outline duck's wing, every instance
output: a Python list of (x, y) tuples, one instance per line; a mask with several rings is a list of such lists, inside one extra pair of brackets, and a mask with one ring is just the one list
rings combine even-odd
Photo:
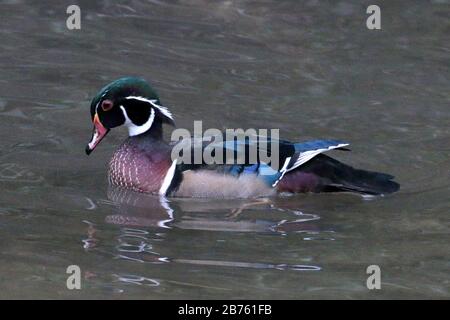
[(286, 173), (299, 167), (321, 153), (335, 149), (343, 149), (349, 144), (344, 142), (336, 140), (317, 140), (300, 143), (294, 143), (284, 140), (271, 139), (270, 137), (252, 136), (239, 140), (213, 141), (209, 138), (196, 138), (184, 139), (173, 145), (173, 150), (172, 155), (178, 155), (182, 160), (178, 165), (179, 170), (183, 171), (192, 170), (213, 170), (237, 176), (244, 174), (257, 174), (274, 188)]
[(283, 167), (280, 171), (281, 175), (273, 184), (274, 186), (283, 178), (284, 174), (297, 168), (306, 163), (318, 155), (328, 151), (335, 150), (342, 150), (349, 151), (346, 147), (350, 144), (339, 140), (316, 140), (300, 143), (294, 143), (295, 153), (290, 157), (286, 157)]

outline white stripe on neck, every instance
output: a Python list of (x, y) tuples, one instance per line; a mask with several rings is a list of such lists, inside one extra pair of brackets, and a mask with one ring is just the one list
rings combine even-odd
[(143, 133), (149, 130), (154, 120), (155, 116), (155, 112), (153, 108), (151, 108), (151, 113), (148, 120), (143, 124), (139, 126), (133, 123), (128, 116), (128, 115), (124, 107), (121, 105), (120, 107), (122, 111), (125, 118), (125, 124), (127, 127), (129, 132), (129, 136), (135, 136)]

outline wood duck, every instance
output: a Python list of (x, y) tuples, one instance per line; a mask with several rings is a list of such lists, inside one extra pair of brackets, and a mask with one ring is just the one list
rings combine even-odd
[[(318, 140), (300, 143), (277, 140), (280, 168), (274, 168), (258, 158), (252, 164), (249, 160), (242, 163), (209, 164), (205, 162), (197, 163), (179, 163), (178, 159), (172, 159), (172, 149), (180, 143), (186, 142), (167, 143), (163, 138), (163, 124), (174, 125), (173, 115), (161, 102), (156, 92), (143, 78), (125, 77), (112, 82), (100, 90), (91, 102), (91, 116), (94, 126), (92, 137), (86, 148), (88, 156), (112, 128), (124, 125), (128, 128), (129, 137), (115, 151), (109, 163), (108, 176), (112, 185), (139, 192), (175, 197), (248, 198), (266, 197), (282, 193), (325, 192), (339, 192), (346, 191), (369, 195), (380, 195), (392, 193), (399, 189), (399, 184), (393, 181), (393, 176), (381, 173), (355, 169), (322, 153), (332, 150), (347, 150), (348, 143), (335, 140)], [(220, 142), (224, 150), (237, 149), (238, 145), (244, 145), (244, 153), (256, 143), (256, 148), (260, 148), (261, 140), (246, 139), (240, 142), (232, 141)], [(204, 150), (205, 144), (201, 142), (200, 147)], [(199, 145), (192, 143), (193, 148)]]

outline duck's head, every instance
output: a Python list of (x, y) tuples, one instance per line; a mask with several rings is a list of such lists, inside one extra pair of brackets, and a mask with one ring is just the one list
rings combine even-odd
[(124, 125), (128, 128), (129, 136), (136, 136), (148, 132), (152, 129), (157, 135), (161, 132), (162, 123), (167, 123), (174, 125), (172, 114), (169, 110), (161, 105), (158, 95), (143, 78), (128, 77), (121, 78), (105, 86), (93, 99), (91, 105), (91, 115), (94, 126), (93, 132), (91, 140), (86, 147), (86, 153), (89, 155), (112, 128)]

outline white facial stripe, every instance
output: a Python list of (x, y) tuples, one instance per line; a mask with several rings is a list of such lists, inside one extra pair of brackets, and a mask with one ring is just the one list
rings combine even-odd
[(141, 96), (129, 96), (124, 99), (134, 99), (139, 101), (146, 102), (150, 104), (154, 107), (158, 109), (161, 113), (170, 119), (173, 120), (173, 117), (171, 112), (165, 107), (161, 106), (156, 103), (157, 101), (158, 100), (153, 100), (147, 99)]
[(127, 127), (129, 132), (129, 136), (135, 136), (143, 133), (149, 130), (154, 120), (155, 116), (155, 112), (153, 108), (151, 108), (151, 113), (148, 120), (143, 124), (140, 126), (134, 124), (130, 119), (124, 107), (120, 106), (121, 109), (125, 118), (125, 124)]
[(173, 179), (175, 172), (177, 161), (177, 159), (175, 159), (172, 163), (172, 164), (168, 171), (167, 172), (160, 189), (159, 192), (160, 195), (165, 196), (168, 189)]
[(172, 120), (173, 120), (173, 117), (171, 112), (165, 107), (161, 106), (157, 104), (156, 105), (157, 100), (150, 100), (151, 104), (156, 108), (164, 115), (168, 118)]

